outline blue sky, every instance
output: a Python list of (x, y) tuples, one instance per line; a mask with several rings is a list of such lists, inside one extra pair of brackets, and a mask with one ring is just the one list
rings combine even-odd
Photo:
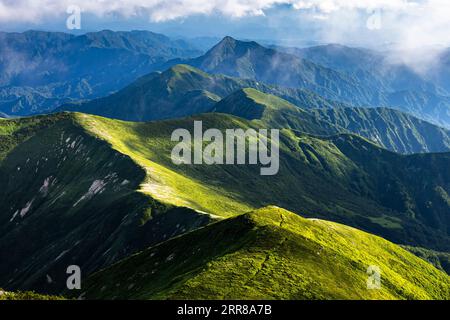
[(149, 30), (175, 36), (191, 37), (206, 36), (220, 37), (230, 35), (239, 38), (266, 39), (289, 45), (298, 45), (312, 43), (338, 43), (378, 47), (388, 44), (396, 43), (400, 49), (439, 45), (448, 46), (450, 42), (450, 1), (446, 0), (281, 0), (107, 0), (0, 0), (0, 29), (4, 31), (19, 31), (34, 29), (73, 32), (66, 28), (67, 9), (71, 4), (81, 9), (81, 29), (74, 32), (85, 32), (107, 29), (118, 30)]

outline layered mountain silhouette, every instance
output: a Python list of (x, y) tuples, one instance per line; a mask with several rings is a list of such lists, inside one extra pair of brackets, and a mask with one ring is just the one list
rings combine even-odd
[(78, 111), (122, 120), (145, 121), (174, 118), (207, 112), (221, 112), (231, 114), (251, 120), (264, 116), (264, 123), (271, 127), (294, 129), (313, 134), (326, 135), (349, 132), (361, 135), (391, 150), (403, 153), (434, 152), (450, 151), (449, 131), (393, 109), (379, 108), (352, 108), (344, 104), (334, 103), (306, 90), (294, 89), (285, 89), (281, 87), (265, 85), (255, 81), (229, 77), (220, 75), (211, 75), (186, 65), (176, 65), (162, 73), (153, 73), (141, 78), (129, 86), (110, 96), (79, 104), (64, 105), (56, 111)]
[(170, 59), (181, 57), (191, 57), (199, 55), (201, 51), (184, 41), (172, 40), (165, 36), (146, 31), (116, 32), (106, 30), (76, 36), (71, 34), (39, 31), (29, 31), (21, 33), (0, 33), (0, 111), (10, 115), (25, 115), (46, 112), (68, 101), (90, 99), (108, 94), (119, 89), (152, 70), (158, 65)]
[(208, 74), (196, 68), (186, 65), (176, 65), (161, 73), (151, 73), (139, 79), (125, 88), (109, 96), (84, 103), (68, 104), (60, 107), (55, 111), (77, 111), (94, 114), (117, 119), (136, 121), (145, 121), (171, 118), (209, 111), (216, 102), (237, 90), (249, 87), (258, 89), (263, 92), (270, 93), (286, 99), (293, 103), (310, 108), (324, 108), (341, 107), (345, 105), (333, 102), (309, 91), (298, 89), (288, 89), (264, 84), (256, 81)]
[(255, 42), (240, 41), (226, 36), (222, 41), (200, 57), (186, 60), (176, 59), (166, 64), (168, 66), (179, 63), (185, 63), (201, 69), (206, 72), (250, 79), (276, 85), (287, 87), (308, 89), (328, 99), (344, 102), (355, 106), (392, 107), (412, 114), (420, 118), (448, 127), (450, 126), (450, 92), (440, 85), (443, 81), (432, 82), (431, 79), (425, 79), (403, 64), (386, 62), (387, 58), (378, 53), (363, 49), (351, 48), (340, 46), (327, 46), (304, 49), (276, 49), (264, 47)]

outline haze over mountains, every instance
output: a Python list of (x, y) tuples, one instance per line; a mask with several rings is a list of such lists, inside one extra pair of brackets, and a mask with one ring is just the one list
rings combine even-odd
[[(450, 126), (450, 105), (449, 92), (445, 86), (441, 88), (440, 83), (446, 83), (449, 75), (443, 76), (444, 72), (440, 72), (439, 78), (445, 80), (434, 83), (430, 80), (422, 77), (405, 65), (385, 63), (385, 58), (381, 54), (370, 51), (350, 48), (339, 46), (318, 47), (302, 50), (293, 50), (297, 55), (263, 47), (255, 42), (248, 42), (238, 41), (230, 37), (226, 37), (203, 56), (185, 61), (181, 60), (176, 60), (171, 63), (178, 63), (182, 62), (199, 68), (207, 72), (238, 76), (281, 86), (308, 89), (326, 98), (351, 104), (355, 106), (394, 107), (440, 125)], [(448, 71), (448, 58), (442, 57), (444, 68)]]
[(199, 55), (201, 52), (191, 45), (181, 40), (172, 40), (162, 35), (146, 31), (114, 32), (108, 30), (76, 36), (71, 34), (34, 31), (29, 31), (22, 33), (0, 33), (0, 111), (10, 115), (20, 116), (49, 111), (68, 101), (94, 98), (108, 94), (119, 89), (152, 70), (159, 64), (176, 57), (190, 57)]
[[(3, 33), (1, 39), (3, 43), (0, 64), (2, 70), (0, 98), (0, 112), (11, 115), (23, 115), (47, 112), (66, 102), (96, 98), (118, 90), (140, 77), (154, 70), (165, 71), (168, 67), (181, 63), (193, 66), (211, 74), (220, 74), (252, 80), (281, 87), (285, 90), (300, 89), (311, 91), (328, 100), (335, 101), (337, 106), (343, 103), (351, 106), (395, 108), (444, 127), (450, 127), (449, 51), (442, 53), (426, 74), (420, 74), (405, 64), (392, 62), (384, 53), (365, 49), (334, 45), (320, 46), (303, 49), (278, 47), (270, 48), (264, 47), (255, 42), (239, 41), (230, 37), (226, 37), (203, 55), (194, 45), (180, 40), (172, 40), (162, 35), (142, 31), (122, 32), (104, 31), (77, 36), (60, 33), (30, 32), (21, 33)], [(303, 107), (311, 107), (306, 102)]]
[[(96, 299), (237, 299), (450, 299), (450, 104), (448, 52), (442, 54), (427, 74), (418, 73), (404, 64), (387, 62), (385, 52), (334, 45), (301, 48), (265, 47), (253, 41), (239, 41), (228, 36), (204, 53), (193, 44), (144, 31), (121, 32), (103, 31), (79, 36), (32, 31), (23, 33), (0, 33), (0, 164), (0, 287), (10, 291), (25, 290)], [(261, 176), (259, 165), (175, 165), (170, 154), (177, 142), (170, 139), (174, 130), (182, 128), (192, 132), (194, 121), (202, 121), (203, 129), (279, 129), (279, 172), (273, 176)], [(83, 291), (66, 291), (67, 265), (79, 265), (83, 273)], [(367, 266), (376, 265), (383, 269), (383, 289), (367, 290)]]

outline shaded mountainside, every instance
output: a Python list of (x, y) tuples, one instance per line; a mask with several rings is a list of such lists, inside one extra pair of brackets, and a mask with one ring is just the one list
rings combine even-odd
[[(190, 59), (177, 59), (168, 62), (165, 66), (181, 63), (188, 64), (214, 74), (223, 74), (231, 76), (251, 79), (269, 84), (287, 87), (308, 89), (328, 99), (362, 107), (392, 107), (445, 127), (450, 128), (450, 93), (442, 88), (439, 81), (434, 82), (421, 76), (404, 64), (385, 62), (386, 57), (378, 53), (367, 50), (336, 45), (322, 46), (304, 49), (268, 48), (262, 46), (255, 42), (238, 41), (230, 37), (226, 37), (202, 56)], [(446, 74), (441, 70), (438, 74)]]
[[(91, 276), (86, 282), (81, 296), (93, 299), (441, 299), (450, 299), (450, 281), (446, 274), (405, 250), (383, 239), (343, 225), (323, 220), (305, 219), (291, 212), (275, 207), (268, 207), (219, 222), (173, 239), (139, 253)], [(381, 273), (381, 290), (367, 290), (367, 270), (369, 266), (377, 266)]]
[(450, 253), (436, 251), (428, 249), (417, 247), (406, 246), (402, 246), (407, 250), (413, 253), (423, 259), (434, 265), (437, 269), (444, 271), (450, 275)]
[(303, 110), (278, 97), (266, 94), (250, 88), (246, 88), (233, 93), (216, 104), (212, 111), (231, 114), (250, 120), (255, 121), (269, 128), (288, 128), (318, 135), (329, 135), (339, 133), (352, 133), (360, 135), (390, 150), (402, 153), (445, 152), (450, 151), (450, 131), (396, 110), (384, 108), (328, 108)]
[(36, 290), (59, 293), (65, 284), (67, 265), (78, 264), (86, 276), (134, 253), (209, 223), (216, 219), (232, 217), (269, 204), (281, 206), (304, 216), (338, 221), (382, 236), (394, 242), (446, 252), (450, 250), (449, 236), (450, 153), (403, 156), (389, 152), (357, 136), (344, 134), (330, 137), (315, 137), (287, 129), (280, 131), (280, 170), (276, 176), (260, 176), (260, 165), (175, 165), (170, 158), (175, 143), (170, 138), (174, 129), (185, 128), (192, 132), (194, 120), (202, 120), (204, 129), (217, 128), (223, 131), (229, 128), (258, 129), (257, 123), (229, 115), (213, 113), (183, 119), (144, 123), (125, 122), (88, 115), (67, 113), (48, 116), (0, 121), (0, 211), (0, 261), (9, 261), (0, 265), (0, 285), (7, 290)]
[(83, 103), (63, 105), (55, 111), (75, 111), (103, 116), (116, 119), (134, 121), (146, 121), (180, 117), (210, 111), (216, 102), (237, 90), (248, 87), (279, 96), (297, 105), (307, 108), (322, 108), (341, 107), (345, 105), (327, 100), (309, 91), (270, 86), (251, 80), (246, 80), (219, 75), (211, 75), (188, 65), (176, 65), (161, 73), (151, 73), (139, 79), (125, 88), (110, 96)]
[(163, 35), (145, 31), (116, 32), (105, 30), (76, 36), (64, 33), (29, 31), (21, 33), (10, 33), (0, 32), (0, 111), (10, 115), (25, 115), (49, 111), (64, 103), (76, 100), (90, 99), (108, 94), (119, 89), (151, 71), (169, 59), (194, 57), (202, 53), (185, 41), (170, 39)]
[(329, 122), (336, 126), (341, 133), (346, 131), (357, 134), (369, 139), (390, 150), (402, 153), (446, 152), (450, 151), (450, 130), (435, 125), (410, 115), (397, 110), (386, 108), (340, 108), (338, 109), (318, 109), (309, 111), (319, 120)]
[(76, 264), (87, 274), (148, 246), (162, 241), (167, 238), (211, 221), (207, 215), (197, 213), (192, 210), (163, 204), (138, 191), (147, 173), (128, 157), (113, 150), (108, 144), (89, 135), (72, 116), (60, 115), (51, 117), (45, 117), (0, 121), (0, 146), (1, 150), (0, 179), (2, 186), (0, 193), (0, 282), (7, 290), (35, 290), (51, 292), (58, 292), (65, 284), (67, 265)]

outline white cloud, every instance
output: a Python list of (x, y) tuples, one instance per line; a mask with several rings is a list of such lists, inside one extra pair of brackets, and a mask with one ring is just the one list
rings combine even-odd
[(111, 13), (119, 14), (128, 17), (141, 14), (147, 14), (152, 21), (165, 21), (189, 16), (199, 14), (205, 14), (220, 13), (226, 16), (237, 18), (252, 15), (263, 15), (265, 10), (276, 4), (288, 3), (291, 1), (279, 0), (125, 0), (24, 0), (0, 0), (0, 21), (4, 22), (7, 21), (38, 22), (44, 18), (54, 16), (60, 14), (64, 14), (69, 5), (76, 5), (80, 7), (82, 11), (92, 13), (100, 16)]
[[(392, 42), (401, 43), (403, 48), (410, 48), (419, 46), (432, 45), (439, 43), (450, 45), (450, 1), (446, 0), (0, 0), (0, 23), (44, 23), (52, 19), (60, 19), (67, 16), (66, 10), (69, 5), (77, 5), (81, 8), (82, 12), (102, 16), (113, 14), (121, 16), (126, 19), (138, 16), (148, 16), (152, 22), (161, 22), (183, 18), (194, 15), (204, 15), (219, 14), (232, 18), (241, 18), (249, 16), (259, 16), (263, 15), (276, 5), (286, 4), (292, 6), (292, 11), (301, 14), (302, 18), (309, 16), (314, 22), (322, 25), (322, 40), (332, 42), (343, 42), (350, 37), (354, 38), (367, 36), (366, 21), (373, 10), (381, 10), (381, 29), (372, 35), (386, 42)], [(299, 26), (303, 23), (299, 20)]]
[[(331, 13), (343, 9), (363, 9), (382, 8), (399, 10), (414, 6), (414, 3), (402, 0), (107, 0), (0, 0), (0, 21), (10, 20), (37, 21), (43, 17), (63, 14), (68, 6), (72, 4), (77, 5), (85, 12), (102, 15), (114, 12), (126, 16), (130, 16), (146, 12), (153, 21), (164, 21), (199, 14), (210, 14), (214, 12), (233, 17), (242, 17), (250, 15), (263, 15), (265, 10), (279, 4), (288, 4), (299, 10), (304, 9), (316, 9), (323, 13)], [(444, 3), (445, 1), (429, 0), (425, 3)]]

